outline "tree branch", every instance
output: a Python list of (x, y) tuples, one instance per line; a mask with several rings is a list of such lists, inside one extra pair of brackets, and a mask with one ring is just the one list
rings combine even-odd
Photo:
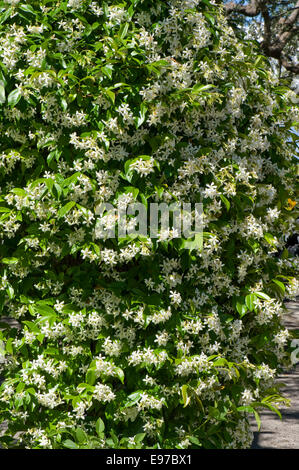
[[(274, 2), (265, 0), (251, 0), (247, 5), (241, 5), (232, 1), (224, 5), (226, 14), (237, 13), (250, 17), (261, 15), (263, 19), (264, 37), (260, 45), (264, 53), (268, 56), (277, 59), (282, 66), (287, 70), (293, 73), (299, 74), (299, 65), (294, 64), (284, 53), (284, 48), (297, 31), (295, 26), (299, 13), (299, 0), (293, 8), (287, 10), (283, 13), (273, 17), (271, 17), (269, 9)], [(279, 21), (275, 21), (276, 17), (280, 17)], [(274, 35), (274, 26), (276, 30)]]
[(240, 13), (245, 15), (246, 16), (252, 17), (257, 16), (260, 12), (259, 6), (258, 4), (258, 0), (251, 0), (250, 4), (245, 5), (241, 5), (233, 2), (230, 2), (224, 6), (227, 14), (234, 12)]
[(295, 6), (294, 10), (289, 16), (285, 18), (281, 18), (278, 22), (278, 25), (282, 27), (283, 32), (282, 32), (278, 35), (278, 39), (281, 47), (282, 49), (291, 37), (292, 37), (293, 33), (292, 28), (296, 21), (299, 15), (299, 0), (298, 0)]
[(267, 6), (265, 2), (261, 2), (260, 6), (261, 12), (264, 22), (264, 38), (263, 42), (270, 45), (271, 43), (271, 38), (272, 34), (271, 27), (272, 26), (271, 19)]
[(290, 62), (286, 59), (282, 57), (281, 62), (280, 60), (281, 64), (285, 67), (285, 69), (295, 74), (299, 74), (299, 64), (294, 64)]
[(279, 18), (282, 16), (285, 16), (285, 14), (294, 10), (296, 10), (299, 8), (295, 6), (295, 7), (287, 9), (287, 10), (276, 15), (271, 17), (272, 20)]

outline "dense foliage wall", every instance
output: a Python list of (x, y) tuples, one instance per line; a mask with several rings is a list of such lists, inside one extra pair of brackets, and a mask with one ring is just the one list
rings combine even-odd
[[(282, 399), (272, 380), (283, 364), (289, 364), (288, 333), (282, 325), (283, 298), (297, 292), (295, 261), (284, 247), (285, 237), (293, 232), (295, 224), (293, 155), (295, 151), (293, 129), (296, 118), (296, 96), (272, 76), (266, 59), (256, 53), (253, 45), (236, 39), (220, 9), (206, 0), (137, 0), (90, 2), (81, 0), (25, 2), (14, 0), (0, 2), (0, 195), (0, 289), (2, 316), (18, 322), (2, 321), (0, 335), (3, 347), (0, 398), (0, 416), (9, 426), (0, 438), (1, 445), (35, 448), (80, 447), (238, 448), (251, 446), (248, 413), (257, 413), (261, 405), (274, 410)], [(98, 203), (124, 204), (137, 200), (147, 206), (152, 202), (203, 202), (204, 235), (193, 241), (175, 237), (174, 230), (161, 231), (158, 237), (95, 238)], [(118, 221), (108, 212), (100, 217), (107, 230)]]

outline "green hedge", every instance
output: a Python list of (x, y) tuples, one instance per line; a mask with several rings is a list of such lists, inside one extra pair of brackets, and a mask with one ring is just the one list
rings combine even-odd
[[(254, 43), (237, 40), (220, 9), (206, 0), (136, 0), (89, 2), (81, 0), (25, 2), (14, 0), (0, 2), (0, 120), (1, 138), (0, 161), (0, 302), (3, 317), (16, 319), (19, 327), (2, 320), (0, 335), (2, 347), (0, 402), (0, 418), (9, 425), (0, 438), (1, 447), (52, 448), (249, 448), (252, 438), (248, 423), (249, 414), (254, 413), (259, 423), (259, 408), (266, 407), (274, 411), (284, 399), (274, 385), (274, 377), (290, 360), (289, 334), (282, 325), (284, 298), (297, 292), (295, 263), (284, 246), (286, 237), (293, 232), (295, 219), (293, 158), (295, 147), (296, 96), (273, 76), (266, 59), (257, 53)], [(151, 202), (203, 203), (203, 235), (193, 239), (176, 238), (173, 230), (160, 232), (157, 239), (148, 236), (95, 238), (98, 204), (137, 201), (148, 207)], [(112, 225), (111, 212), (101, 218), (107, 229)]]

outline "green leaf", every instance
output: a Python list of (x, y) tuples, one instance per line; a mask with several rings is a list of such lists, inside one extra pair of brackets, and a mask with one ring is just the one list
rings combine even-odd
[(59, 210), (57, 214), (59, 216), (57, 217), (62, 217), (70, 211), (76, 204), (76, 202), (74, 201), (70, 201)]
[(276, 279), (273, 279), (272, 282), (275, 283), (278, 288), (279, 291), (283, 296), (285, 292), (285, 288), (286, 289), (284, 284), (280, 281)]
[(114, 430), (113, 429), (110, 431), (110, 435), (112, 438), (114, 445), (117, 446), (119, 442), (118, 438)]
[(5, 89), (4, 82), (2, 81), (0, 81), (0, 104), (3, 104), (4, 103), (6, 99), (5, 94)]
[(112, 103), (113, 105), (115, 102), (115, 93), (110, 89), (106, 89), (105, 92), (104, 92), (109, 99)]
[(241, 405), (243, 406), (239, 406), (237, 409), (237, 411), (244, 411), (252, 413), (254, 409), (253, 408), (252, 406), (248, 405)]
[(17, 264), (19, 260), (18, 258), (12, 257), (10, 258), (3, 258), (1, 261), (2, 263), (7, 264)]
[(124, 188), (124, 192), (126, 193), (130, 193), (133, 194), (134, 199), (136, 199), (139, 193), (139, 189), (135, 187), (131, 186), (128, 186)]
[(16, 388), (16, 393), (20, 393), (24, 390), (25, 386), (25, 383), (21, 382), (20, 382)]
[(213, 363), (213, 366), (219, 366), (221, 367), (226, 366), (228, 365), (228, 361), (224, 358), (220, 358), (216, 359)]
[(22, 324), (26, 325), (30, 331), (32, 331), (38, 333), (40, 332), (40, 330), (37, 324), (33, 322), (29, 321), (22, 321)]
[(81, 444), (82, 444), (87, 441), (87, 436), (85, 432), (80, 428), (77, 428), (76, 431), (76, 438), (80, 445)]
[(225, 206), (227, 210), (228, 212), (230, 208), (230, 203), (228, 199), (222, 194), (221, 193), (220, 197)]
[(245, 298), (245, 302), (247, 307), (248, 307), (249, 311), (252, 311), (254, 308), (254, 303), (256, 300), (256, 296), (253, 292), (252, 294), (248, 294)]
[(13, 338), (9, 338), (7, 342), (6, 341), (5, 349), (8, 353), (12, 355), (13, 353), (13, 348), (12, 346)]
[(190, 397), (187, 392), (188, 392), (188, 384), (187, 386), (186, 384), (181, 387), (182, 396), (184, 405), (184, 408), (187, 407), (190, 402)]
[(271, 297), (266, 294), (262, 292), (255, 292), (255, 295), (260, 298), (266, 300), (271, 300)]
[(268, 403), (262, 402), (262, 404), (265, 408), (266, 407), (278, 415), (281, 420), (282, 418), (282, 416), (278, 408), (275, 406)]
[(112, 78), (113, 72), (113, 65), (110, 64), (103, 66), (101, 69), (104, 75), (108, 77), (110, 79)]
[(210, 84), (206, 85), (197, 84), (195, 85), (194, 85), (192, 89), (192, 93), (196, 93), (196, 94), (200, 92), (206, 91), (212, 88), (215, 88), (215, 85)]
[(91, 369), (89, 369), (86, 374), (86, 382), (91, 385), (93, 385), (95, 382), (97, 378), (95, 370)]
[(52, 192), (55, 198), (59, 199), (62, 193), (62, 189), (60, 185), (57, 183), (55, 181), (52, 189)]
[(8, 96), (8, 104), (13, 107), (14, 106), (19, 102), (22, 96), (21, 94), (21, 90), (17, 88), (18, 89), (13, 90)]
[(9, 286), (6, 289), (6, 291), (10, 299), (13, 299), (14, 297), (14, 290), (12, 286), (11, 285), (7, 285)]
[(188, 438), (192, 444), (194, 444), (200, 447), (201, 447), (201, 444), (198, 438), (194, 436), (192, 436), (188, 437)]
[(285, 248), (282, 253), (281, 256), (282, 259), (288, 259), (289, 257), (289, 253), (288, 249)]
[(50, 178), (45, 180), (45, 184), (49, 192), (51, 192), (54, 184), (54, 180)]
[(25, 190), (21, 188), (14, 188), (10, 191), (13, 192), (15, 194), (16, 194), (21, 197), (25, 197), (27, 194)]
[(1, 13), (0, 20), (0, 24), (4, 23), (6, 20), (10, 18), (13, 12), (13, 8), (11, 7), (9, 8), (7, 8), (5, 12), (2, 15)]
[(236, 308), (241, 317), (243, 317), (247, 312), (248, 311), (247, 306), (245, 303), (245, 298), (241, 297), (238, 297), (236, 303)]
[(276, 247), (276, 238), (270, 233), (264, 233), (264, 238), (271, 246)]
[(193, 250), (197, 250), (202, 251), (203, 247), (203, 233), (197, 233), (196, 235), (195, 233), (194, 239), (185, 239), (187, 240), (182, 239), (181, 244), (181, 248), (183, 249), (187, 249), (191, 251)]
[(119, 37), (122, 39), (124, 39), (127, 34), (129, 27), (129, 23), (125, 22), (127, 23), (122, 24), (122, 25), (119, 31)]
[(63, 442), (64, 447), (71, 449), (78, 449), (79, 447), (75, 442), (69, 439), (68, 439)]
[(49, 316), (56, 316), (54, 309), (47, 305), (42, 305), (36, 304), (35, 303), (34, 308), (39, 314)]
[(126, 161), (124, 167), (125, 174), (127, 174), (131, 171), (130, 169), (130, 165), (137, 159), (130, 159)]
[(260, 431), (261, 425), (261, 421), (259, 413), (254, 409), (253, 408), (253, 412), (255, 416), (255, 417), (258, 427), (258, 431)]
[(96, 431), (98, 435), (102, 434), (103, 433), (105, 429), (105, 425), (102, 419), (101, 418), (98, 418), (97, 422), (96, 420)]
[(117, 376), (121, 382), (122, 383), (124, 383), (124, 373), (122, 369), (118, 367), (115, 369), (116, 373)]
[(142, 442), (146, 435), (146, 433), (139, 433), (135, 435), (134, 438), (135, 442), (138, 444), (140, 444)]
[(142, 395), (142, 391), (137, 391), (131, 394), (127, 397), (127, 400), (124, 405), (124, 408), (130, 407), (134, 405), (141, 399)]
[(138, 128), (142, 125), (145, 120), (147, 109), (147, 107), (145, 103), (141, 103), (139, 114), (139, 117), (137, 118), (135, 118), (135, 122), (136, 128)]
[(61, 106), (64, 112), (65, 111), (66, 111), (68, 106), (67, 102), (65, 98), (61, 98)]
[(34, 15), (35, 16), (37, 15), (36, 11), (33, 9), (31, 5), (25, 4), (23, 4), (18, 7), (21, 11), (30, 13)]
[(206, 17), (210, 24), (214, 26), (215, 22), (215, 17), (210, 14), (206, 12), (204, 12), (204, 16)]

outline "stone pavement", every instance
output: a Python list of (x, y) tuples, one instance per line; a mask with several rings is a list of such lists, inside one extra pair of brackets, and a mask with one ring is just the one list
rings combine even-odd
[[(282, 388), (283, 395), (291, 400), (291, 407), (280, 407), (282, 421), (279, 416), (267, 410), (260, 412), (262, 425), (260, 432), (257, 432), (257, 426), (253, 419), (252, 424), (252, 428), (254, 432), (254, 439), (252, 449), (299, 449), (299, 363), (290, 370), (286, 371), (277, 378), (277, 382), (281, 382), (287, 385)], [(289, 311), (285, 318), (284, 324), (289, 329), (299, 329), (299, 300), (286, 303)]]

